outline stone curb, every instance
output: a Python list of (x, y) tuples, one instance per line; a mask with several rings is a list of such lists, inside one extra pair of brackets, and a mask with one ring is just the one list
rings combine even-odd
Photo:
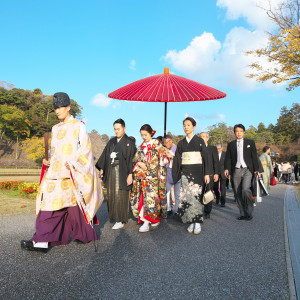
[(284, 216), (284, 232), (285, 244), (286, 264), (288, 277), (289, 293), (289, 299), (292, 300), (298, 300), (296, 292), (295, 285), (293, 270), (291, 260), (289, 243), (288, 232), (286, 218), (286, 197), (288, 189), (287, 187), (285, 194), (284, 201), (284, 212), (283, 210)]

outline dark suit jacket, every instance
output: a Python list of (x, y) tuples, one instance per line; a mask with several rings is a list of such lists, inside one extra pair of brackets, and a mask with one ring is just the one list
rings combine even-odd
[[(243, 153), (243, 157), (248, 169), (253, 173), (259, 170), (258, 158), (255, 143), (253, 140), (247, 139), (244, 138)], [(235, 140), (229, 143), (228, 143), (226, 155), (225, 160), (225, 169), (229, 170), (230, 174), (234, 174), (235, 168), (237, 161), (237, 140)]]
[(220, 165), (218, 155), (217, 148), (214, 146), (208, 145), (207, 148), (208, 157), (210, 164), (212, 167), (212, 169), (213, 173), (209, 175), (219, 174), (220, 172)]
[(221, 154), (220, 161), (219, 159), (220, 169), (220, 173), (219, 173), (223, 179), (226, 179), (226, 177), (224, 173), (225, 169), (225, 162), (226, 152), (222, 151)]

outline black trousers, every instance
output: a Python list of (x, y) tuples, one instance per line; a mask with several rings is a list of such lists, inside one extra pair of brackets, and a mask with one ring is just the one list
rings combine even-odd
[[(216, 196), (216, 203), (218, 204), (220, 200), (221, 204), (225, 204), (226, 200), (226, 177), (225, 179), (223, 178), (219, 175), (219, 180), (216, 182), (214, 182), (213, 189)], [(219, 185), (220, 183), (220, 188), (221, 194), (219, 191)]]

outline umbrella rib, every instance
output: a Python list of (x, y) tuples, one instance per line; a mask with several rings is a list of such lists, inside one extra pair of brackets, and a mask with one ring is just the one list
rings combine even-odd
[[(159, 83), (160, 77), (158, 74), (156, 79), (155, 77), (155, 80), (147, 83), (152, 86), (150, 88), (149, 90), (149, 87), (140, 93), (140, 94), (137, 99), (143, 95), (143, 96), (157, 84)], [(150, 101), (143, 98), (139, 101), (148, 101), (148, 102)], [(150, 100), (150, 97), (149, 98)]]
[[(178, 96), (179, 94), (180, 102), (183, 102), (183, 100), (181, 96), (181, 94), (176, 83), (176, 81), (174, 81), (174, 77), (172, 77), (173, 87), (174, 88), (176, 89)], [(174, 102), (176, 102), (175, 93), (174, 95), (174, 91), (172, 88), (174, 98)]]
[[(186, 100), (189, 101), (189, 99), (186, 94), (184, 90), (186, 88), (183, 86), (181, 86), (182, 92), (184, 95)], [(174, 75), (173, 78), (173, 79), (176, 83), (177, 85), (177, 79)]]

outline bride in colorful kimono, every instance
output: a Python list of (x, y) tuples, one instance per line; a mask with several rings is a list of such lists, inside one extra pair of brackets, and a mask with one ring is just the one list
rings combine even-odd
[(201, 223), (203, 223), (203, 207), (200, 198), (204, 184), (209, 184), (210, 179), (209, 176), (211, 167), (208, 159), (207, 150), (204, 140), (193, 133), (196, 126), (196, 122), (192, 117), (187, 117), (183, 122), (183, 127), (187, 137), (178, 142), (177, 149), (173, 161), (172, 174), (174, 183), (178, 182), (181, 178), (180, 202), (177, 214), (177, 217), (184, 223), (190, 224), (187, 230), (190, 233), (199, 234), (201, 231)]
[(146, 124), (140, 128), (141, 136), (144, 141), (139, 147), (133, 159), (135, 165), (133, 169), (133, 185), (130, 198), (131, 206), (134, 217), (138, 218), (138, 223), (144, 223), (139, 229), (139, 232), (148, 232), (150, 224), (153, 227), (158, 226), (162, 218), (166, 217), (167, 202), (166, 199), (166, 178), (167, 174), (166, 169), (166, 164), (170, 161), (166, 156), (164, 147), (155, 139), (151, 139), (155, 132), (150, 125)]

